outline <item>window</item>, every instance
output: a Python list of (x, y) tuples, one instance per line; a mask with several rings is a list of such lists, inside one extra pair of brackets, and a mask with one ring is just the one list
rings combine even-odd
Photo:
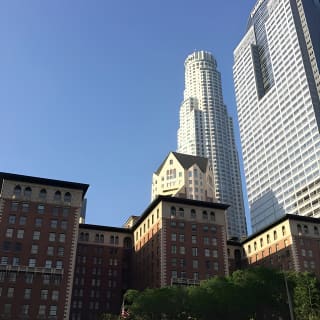
[(49, 241), (52, 242), (56, 240), (56, 234), (54, 233), (49, 233)]
[(20, 258), (18, 257), (13, 257), (12, 264), (14, 266), (19, 266), (20, 264)]
[(14, 215), (10, 215), (8, 219), (8, 223), (11, 224), (15, 224), (16, 220), (16, 216)]
[(199, 280), (199, 273), (198, 272), (194, 272), (193, 275), (193, 279), (195, 280)]
[(33, 234), (33, 240), (39, 240), (40, 238), (40, 231), (34, 231)]
[(32, 292), (31, 288), (26, 288), (24, 291), (24, 299), (30, 299), (31, 297), (31, 292)]
[(270, 237), (268, 233), (267, 236), (267, 243), (270, 244)]
[(11, 210), (12, 212), (16, 212), (18, 209), (18, 205), (20, 205), (16, 202), (12, 202), (11, 205)]
[(39, 194), (39, 198), (44, 200), (45, 198), (46, 200), (47, 194), (46, 189), (41, 189), (41, 190)]
[(59, 256), (63, 257), (64, 255), (64, 247), (58, 247), (58, 256)]
[(260, 238), (260, 248), (264, 247), (263, 246), (263, 238)]
[(214, 262), (213, 265), (213, 269), (216, 271), (218, 271), (219, 267), (218, 262)]
[(59, 291), (57, 290), (53, 290), (52, 292), (52, 296), (51, 297), (52, 301), (58, 301), (59, 297)]
[(42, 289), (40, 294), (41, 300), (47, 300), (48, 298), (48, 290), (46, 289)]
[(198, 268), (198, 260), (193, 260), (192, 263), (193, 268), (196, 269)]
[(12, 298), (14, 294), (14, 288), (10, 287), (9, 287), (7, 291), (7, 296), (8, 298)]
[(211, 239), (212, 245), (217, 246), (217, 239), (215, 238), (213, 238)]
[(24, 237), (24, 230), (23, 229), (19, 229), (17, 232), (17, 239), (23, 239)]
[(70, 208), (68, 207), (64, 207), (63, 210), (63, 214), (62, 212), (63, 216), (64, 217), (68, 217), (68, 216), (70, 212)]
[(41, 227), (42, 225), (42, 218), (36, 218), (35, 221), (35, 226), (37, 227)]
[(58, 217), (59, 213), (60, 208), (58, 207), (54, 207), (52, 210), (52, 215), (56, 217), (57, 215)]
[(31, 267), (35, 267), (36, 265), (36, 259), (34, 258), (30, 258), (28, 262), (28, 266)]
[(19, 225), (25, 225), (26, 224), (26, 220), (27, 220), (25, 216), (21, 216), (19, 219)]
[(204, 253), (205, 257), (210, 257), (210, 250), (208, 249), (204, 249)]
[(171, 218), (176, 217), (176, 208), (175, 207), (171, 207), (171, 212), (170, 210), (171, 216)]
[(191, 219), (196, 219), (196, 212), (193, 208), (191, 211)]
[(58, 225), (58, 221), (56, 219), (52, 219), (54, 220), (51, 220), (50, 225), (51, 228), (56, 229)]
[(277, 231), (275, 230), (273, 234), (273, 239), (276, 240), (277, 240)]
[(54, 195), (54, 200), (57, 201), (61, 201), (61, 192), (60, 191), (56, 191)]
[(25, 276), (25, 282), (28, 284), (32, 284), (33, 282), (33, 273), (26, 273)]
[(214, 258), (218, 258), (218, 251), (217, 250), (213, 250), (212, 253), (212, 254)]
[(24, 190), (24, 196), (27, 197), (31, 197), (32, 191), (33, 190), (29, 187), (26, 187)]
[(302, 228), (300, 224), (297, 225), (297, 230), (299, 234), (302, 234)]
[(70, 193), (68, 192), (66, 192), (64, 196), (64, 201), (67, 202), (71, 202), (71, 198), (72, 198)]
[(10, 228), (9, 227), (6, 231), (6, 237), (8, 238), (12, 238), (13, 236), (14, 229)]
[(38, 315), (41, 316), (45, 316), (46, 314), (46, 306), (45, 305), (41, 305), (39, 306)]
[(205, 237), (203, 238), (204, 242), (205, 245), (209, 245), (209, 237)]
[(179, 249), (180, 254), (185, 254), (185, 247), (183, 246), (182, 245)]
[(198, 248), (197, 247), (193, 247), (192, 250), (192, 256), (198, 256)]
[(51, 269), (52, 267), (52, 260), (46, 260), (45, 262), (45, 266), (43, 267)]
[(40, 214), (43, 214), (45, 210), (45, 206), (43, 204), (39, 204), (37, 208), (37, 212)]
[(29, 203), (22, 203), (22, 212), (24, 213), (28, 213), (29, 211)]
[(11, 304), (4, 304), (4, 314), (6, 315), (11, 314)]
[(177, 237), (176, 233), (172, 233), (171, 236), (171, 241), (176, 241), (176, 235)]
[(215, 221), (215, 212), (210, 212), (210, 219), (211, 221)]
[(192, 224), (191, 228), (193, 232), (197, 231), (197, 225), (196, 224)]
[(63, 220), (62, 222), (61, 220), (61, 229), (66, 230), (67, 228), (67, 221)]
[(63, 264), (62, 260), (57, 260), (56, 263), (56, 269), (62, 269), (63, 268)]
[(15, 192), (13, 192), (15, 197), (17, 197), (21, 196), (21, 188), (18, 184), (16, 187), (15, 185), (14, 191)]
[(307, 234), (309, 233), (308, 226), (306, 225), (304, 225), (303, 228), (304, 233)]
[(205, 211), (203, 211), (202, 216), (203, 220), (208, 220), (208, 213)]
[(285, 226), (282, 226), (282, 235), (285, 236), (286, 235), (286, 231)]
[(185, 238), (184, 234), (179, 234), (179, 242), (184, 242)]
[(192, 235), (192, 244), (196, 244), (197, 242), (197, 236), (196, 235)]
[(184, 217), (184, 209), (183, 208), (179, 208), (179, 215), (180, 217)]
[(315, 235), (319, 235), (319, 231), (317, 226), (314, 226), (314, 233)]
[(21, 310), (21, 314), (24, 315), (28, 315), (29, 309), (29, 305), (22, 305)]
[(47, 255), (49, 256), (53, 256), (54, 254), (54, 247), (52, 246), (48, 246), (47, 249)]
[(171, 252), (172, 254), (176, 254), (177, 253), (177, 249), (176, 245), (172, 245), (171, 248)]

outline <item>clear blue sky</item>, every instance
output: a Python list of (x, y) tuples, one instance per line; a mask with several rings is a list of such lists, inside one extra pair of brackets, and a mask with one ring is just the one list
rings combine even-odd
[[(53, 1), (33, 0), (24, 1), (12, 0), (2, 0), (0, 6), (0, 71), (1, 144), (0, 171), (78, 182), (89, 183), (87, 217), (86, 223), (120, 226), (130, 214), (141, 214), (150, 202), (150, 195), (152, 174), (161, 163), (169, 151), (176, 150), (179, 108), (183, 96), (184, 78), (184, 59), (195, 50), (209, 50), (216, 56), (222, 77), (225, 103), (236, 120), (236, 110), (232, 75), (233, 51), (245, 32), (247, 19), (255, 1), (181, 0), (57, 0)], [(237, 140), (238, 136), (238, 125), (235, 120)]]

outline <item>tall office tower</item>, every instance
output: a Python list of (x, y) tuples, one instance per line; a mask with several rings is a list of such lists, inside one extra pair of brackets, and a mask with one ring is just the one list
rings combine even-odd
[[(184, 100), (181, 105), (180, 110), (180, 126), (178, 130), (178, 152), (188, 154), (204, 157), (208, 158), (213, 169), (213, 173), (215, 186), (215, 195), (220, 201), (230, 205), (227, 216), (228, 228), (228, 237), (241, 237), (246, 235), (246, 224), (238, 156), (235, 143), (232, 118), (228, 114), (227, 109), (223, 101), (221, 81), (221, 77), (220, 73), (217, 69), (217, 63), (212, 54), (204, 51), (195, 52), (188, 56), (185, 62), (185, 81)], [(194, 199), (197, 199), (196, 194), (193, 194)]]
[(244, 162), (253, 231), (257, 231), (285, 214), (297, 214), (307, 216), (320, 217), (320, 138), (319, 134), (320, 118), (320, 79), (319, 75), (320, 57), (320, 0), (259, 0), (250, 14), (246, 34), (234, 52), (234, 78)]

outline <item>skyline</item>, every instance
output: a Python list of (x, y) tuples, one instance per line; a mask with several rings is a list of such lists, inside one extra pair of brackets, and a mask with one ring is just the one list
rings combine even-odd
[[(168, 152), (176, 150), (176, 132), (178, 128), (179, 113), (184, 83), (184, 59), (195, 50), (208, 50), (215, 56), (222, 79), (224, 101), (234, 120), (239, 153), (239, 135), (232, 75), (233, 51), (245, 32), (247, 20), (255, 1), (243, 3), (234, 0), (226, 4), (215, 5), (208, 1), (203, 1), (201, 6), (190, 1), (172, 4), (168, 2), (151, 4), (146, 1), (140, 1), (140, 6), (126, 1), (119, 3), (96, 3), (87, 7), (84, 1), (61, 3), (43, 3), (39, 1), (31, 1), (25, 4), (11, 2), (1, 3), (0, 35), (3, 40), (2, 61), (2, 72), (0, 76), (0, 100), (3, 119), (2, 127), (3, 143), (0, 163), (1, 171), (91, 184), (87, 193), (88, 202), (86, 223), (121, 226), (130, 214), (141, 214), (150, 202), (152, 175)], [(225, 23), (227, 16), (232, 25)]]

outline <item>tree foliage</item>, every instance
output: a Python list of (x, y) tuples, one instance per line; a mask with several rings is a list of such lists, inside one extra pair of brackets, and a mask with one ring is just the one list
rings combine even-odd
[(130, 319), (143, 320), (235, 320), (255, 320), (290, 319), (288, 300), (288, 295), (285, 284), (286, 278), (289, 289), (289, 296), (293, 303), (295, 316), (295, 320), (311, 320), (320, 319), (320, 289), (319, 282), (313, 275), (306, 273), (289, 272), (285, 273), (260, 267), (246, 270), (240, 270), (227, 277), (215, 277), (203, 282), (198, 286), (179, 287), (175, 286), (155, 289), (147, 289), (141, 292), (133, 290), (128, 290), (125, 296), (126, 305), (129, 311)]

